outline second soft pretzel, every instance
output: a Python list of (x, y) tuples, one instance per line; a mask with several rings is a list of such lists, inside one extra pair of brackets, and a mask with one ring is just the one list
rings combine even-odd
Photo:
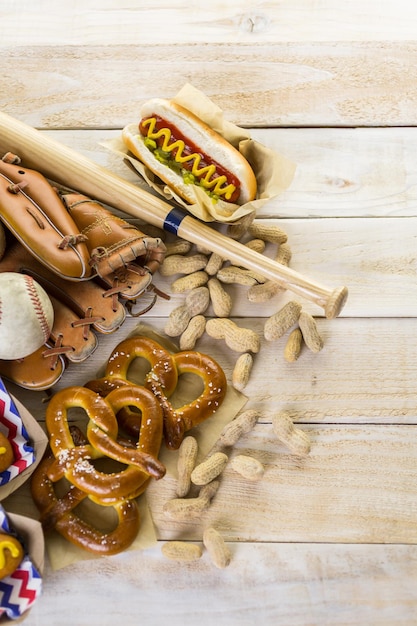
[(158, 398), (163, 410), (164, 416), (165, 442), (168, 448), (178, 449), (186, 432), (204, 421), (216, 412), (225, 398), (227, 387), (226, 377), (220, 365), (211, 357), (196, 351), (184, 351), (173, 355), (174, 360), (177, 368), (178, 376), (189, 373), (196, 375), (202, 380), (204, 388), (200, 395), (189, 403), (182, 406), (175, 408), (166, 395), (154, 372), (148, 376), (147, 383)]
[[(185, 351), (172, 354), (155, 341), (143, 336), (136, 336), (127, 339), (118, 344), (110, 356), (103, 377), (86, 383), (87, 387), (106, 397), (111, 390), (124, 387), (131, 384), (129, 369), (136, 358), (144, 358), (149, 364), (151, 368), (145, 377), (144, 384), (156, 397), (162, 408), (164, 416), (164, 436), (167, 447), (173, 449), (178, 448), (186, 432), (212, 415), (223, 402), (227, 388), (226, 377), (220, 365), (211, 357), (196, 351)], [(174, 408), (169, 399), (173, 394), (177, 386), (179, 376), (187, 373), (195, 374), (202, 380), (204, 387), (203, 392), (195, 399), (179, 408)], [(135, 433), (135, 417), (124, 407), (118, 414), (119, 421), (128, 432)]]
[[(49, 478), (55, 482), (63, 477), (76, 487), (89, 494), (92, 498), (109, 503), (122, 498), (134, 498), (144, 491), (151, 476), (159, 480), (165, 473), (165, 467), (157, 458), (162, 440), (163, 426), (161, 408), (152, 394), (146, 388), (130, 386), (114, 391), (106, 398), (84, 387), (68, 387), (57, 393), (51, 398), (46, 411), (46, 425), (49, 435), (51, 450), (56, 460), (49, 467)], [(118, 441), (118, 425), (115, 413), (123, 406), (134, 406), (140, 411), (135, 413), (141, 422), (137, 444), (134, 447)], [(86, 433), (87, 441), (78, 446), (74, 441), (68, 421), (68, 411), (72, 408), (80, 408), (84, 410), (88, 418)], [(101, 471), (94, 466), (93, 461), (104, 456), (109, 457), (127, 466), (120, 471), (108, 473)]]
[[(107, 396), (112, 390), (137, 383), (131, 379), (130, 369), (136, 359), (144, 359), (147, 363), (150, 370), (143, 381), (144, 385), (152, 390), (152, 380), (157, 381), (165, 396), (170, 397), (176, 388), (178, 380), (178, 371), (172, 354), (155, 341), (145, 336), (136, 336), (120, 342), (112, 352), (108, 360), (103, 377), (87, 382), (85, 386), (103, 396)], [(129, 407), (122, 407), (117, 415), (120, 426), (130, 435), (135, 436), (139, 434), (139, 425), (136, 413)]]

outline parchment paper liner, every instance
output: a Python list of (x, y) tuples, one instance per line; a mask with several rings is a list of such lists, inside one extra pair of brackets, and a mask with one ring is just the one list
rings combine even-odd
[[(229, 385), (225, 399), (223, 403), (213, 416), (188, 433), (196, 437), (199, 444), (199, 456), (202, 457), (210, 451), (226, 423), (232, 420), (247, 402), (247, 398)], [(45, 540), (46, 549), (52, 569), (58, 570), (80, 560), (88, 560), (102, 558), (81, 549), (64, 539), (59, 533), (51, 532), (46, 535)], [(137, 499), (140, 511), (141, 525), (137, 537), (128, 550), (141, 550), (149, 548), (156, 544), (157, 538), (151, 514), (148, 506), (146, 492)], [(39, 519), (39, 513), (30, 495), (30, 486), (28, 482), (9, 499), (7, 505), (11, 510), (26, 514), (35, 519)], [(83, 519), (88, 519), (90, 514), (91, 523), (95, 526), (99, 524), (105, 527), (111, 524), (115, 516), (114, 510), (110, 507), (100, 507), (100, 518), (97, 519), (97, 506), (85, 500), (82, 504), (83, 510)], [(175, 392), (173, 399), (178, 407), (188, 401), (199, 393), (199, 382), (192, 376), (184, 375), (180, 393)], [(139, 323), (129, 336), (144, 335), (153, 339), (172, 352), (179, 350), (169, 339), (160, 335), (151, 327), (143, 323)], [(169, 451), (162, 442), (161, 450), (159, 458), (166, 466), (168, 476), (177, 476), (177, 451)], [(134, 382), (141, 384), (146, 368), (143, 360), (137, 358), (129, 370), (129, 378)], [(104, 364), (102, 370), (97, 373), (97, 377), (103, 376)]]
[(44, 538), (40, 522), (28, 517), (14, 513), (7, 513), (10, 523), (22, 536), (26, 543), (27, 549), (33, 563), (41, 575), (43, 573), (44, 567)]
[[(247, 130), (237, 126), (224, 119), (222, 110), (218, 107), (203, 93), (187, 83), (172, 100), (190, 110), (238, 149), (250, 164), (255, 174), (258, 185), (257, 199), (240, 206), (219, 200), (215, 204), (208, 195), (197, 185), (193, 185), (198, 199), (196, 203), (192, 205), (185, 202), (143, 164), (128, 151), (121, 137), (116, 139), (107, 141), (102, 144), (126, 160), (142, 177), (151, 188), (169, 202), (174, 201), (187, 209), (187, 211), (204, 222), (235, 223), (244, 216), (255, 211), (288, 188), (293, 179), (296, 167), (294, 163), (282, 155), (275, 152), (252, 138)], [(138, 119), (133, 121), (139, 123), (139, 112)]]

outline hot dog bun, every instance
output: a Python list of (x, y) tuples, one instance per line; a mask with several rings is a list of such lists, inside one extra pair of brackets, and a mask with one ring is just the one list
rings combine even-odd
[[(256, 175), (243, 155), (219, 134), (188, 110), (170, 100), (152, 99), (145, 103), (141, 110), (141, 121), (146, 120), (146, 138), (140, 131), (141, 124), (130, 124), (123, 129), (122, 138), (127, 148), (156, 175), (189, 204), (196, 203), (197, 199), (193, 186), (197, 184), (215, 198), (241, 205), (255, 198), (257, 187)], [(202, 183), (195, 175), (197, 171), (203, 172)]]

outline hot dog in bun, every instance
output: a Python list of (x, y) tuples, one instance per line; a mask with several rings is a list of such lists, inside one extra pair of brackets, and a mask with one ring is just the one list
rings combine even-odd
[(170, 100), (151, 99), (142, 107), (140, 123), (127, 125), (122, 132), (123, 141), (132, 154), (142, 162), (184, 200), (192, 205), (197, 200), (193, 186), (198, 185), (212, 197), (214, 201), (219, 200), (234, 204), (243, 205), (256, 197), (257, 182), (254, 172), (243, 155), (219, 134), (188, 110)]

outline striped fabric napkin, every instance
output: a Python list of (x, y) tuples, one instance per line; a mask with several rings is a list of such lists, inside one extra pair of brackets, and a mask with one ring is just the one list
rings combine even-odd
[[(30, 609), (41, 593), (42, 589), (42, 578), (39, 572), (32, 562), (29, 554), (25, 552), (24, 558), (19, 566), (11, 575), (7, 576), (0, 580), (0, 617), (5, 615), (12, 620), (20, 618), (26, 611)], [(24, 542), (10, 523), (4, 508), (0, 504), (0, 531), (17, 537), (25, 549)]]
[(0, 473), (0, 488), (22, 472), (35, 461), (34, 449), (29, 443), (29, 437), (17, 408), (11, 397), (7, 391), (1, 378), (0, 379), (0, 429), (11, 442), (14, 454), (14, 463), (6, 470)]

